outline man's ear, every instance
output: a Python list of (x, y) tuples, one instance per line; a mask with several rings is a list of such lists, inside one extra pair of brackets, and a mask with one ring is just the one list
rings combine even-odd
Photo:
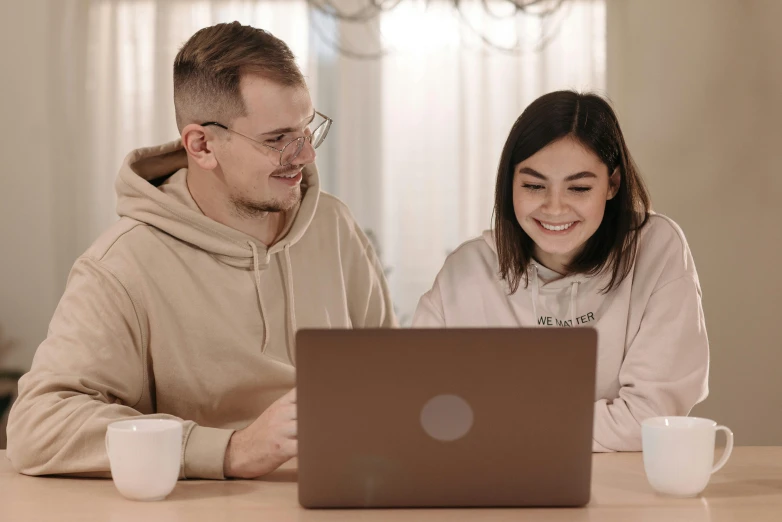
[(182, 129), (181, 136), (183, 145), (188, 154), (199, 167), (205, 170), (214, 170), (218, 165), (214, 152), (211, 137), (206, 128), (200, 125), (194, 124), (189, 124)]
[(607, 200), (610, 200), (614, 198), (618, 192), (621, 184), (621, 175), (618, 166), (614, 171), (609, 177), (609, 188), (607, 196)]

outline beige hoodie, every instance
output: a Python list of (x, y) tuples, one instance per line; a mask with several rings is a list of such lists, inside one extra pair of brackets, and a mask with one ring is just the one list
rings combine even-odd
[(179, 141), (159, 147), (137, 150), (127, 156), (116, 183), (120, 220), (97, 240), (74, 264), (64, 293), (50, 325), (48, 336), (36, 353), (31, 371), (19, 381), (19, 396), (9, 417), (7, 456), (16, 469), (27, 474), (82, 474), (106, 476), (109, 467), (103, 439), (109, 422), (142, 415), (184, 419), (183, 478), (223, 478), (224, 453), (232, 432), (251, 423), (272, 403), (295, 385), (294, 334), (299, 327), (390, 327), (396, 324), (382, 268), (371, 245), (342, 202), (320, 191), (315, 165), (305, 168), (302, 201), (297, 212), (290, 213), (285, 236), (270, 248), (249, 236), (212, 220), (201, 213), (186, 188), (187, 157)]
[(431, 290), (422, 297), (413, 321), (415, 327), (491, 326), (498, 327), (538, 326), (543, 327), (593, 327), (599, 332), (593, 443), (593, 451), (638, 451), (642, 448), (640, 422), (649, 417), (663, 415), (687, 415), (694, 405), (705, 398), (708, 392), (709, 348), (701, 300), (701, 290), (690, 250), (681, 229), (668, 218), (654, 213), (641, 233), (637, 258), (629, 275), (618, 287), (606, 294), (600, 292), (609, 278), (576, 275), (563, 278), (540, 264), (530, 266), (529, 284), (525, 289), (523, 281), (516, 293), (509, 295), (508, 285), (498, 277), (499, 268), (494, 239), (490, 232), (461, 246), (448, 257)]

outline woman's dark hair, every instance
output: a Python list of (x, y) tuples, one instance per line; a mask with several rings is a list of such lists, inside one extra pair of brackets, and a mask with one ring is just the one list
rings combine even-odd
[(593, 94), (582, 94), (571, 91), (557, 91), (542, 96), (529, 105), (515, 122), (505, 143), (499, 163), (495, 194), (494, 217), (495, 234), (501, 278), (508, 282), (512, 294), (517, 290), (522, 276), (528, 281), (526, 274), (534, 252), (534, 243), (519, 224), (514, 211), (513, 198), (514, 171), (517, 165), (553, 142), (566, 137), (575, 140), (598, 156), (607, 167), (609, 175), (617, 169), (621, 178), (617, 194), (607, 202), (604, 217), (597, 230), (567, 267), (568, 273), (580, 273), (592, 275), (611, 272), (611, 280), (601, 291), (607, 292), (619, 285), (628, 274), (635, 261), (640, 230), (646, 224), (651, 207), (649, 194), (627, 147), (615, 113), (605, 99)]

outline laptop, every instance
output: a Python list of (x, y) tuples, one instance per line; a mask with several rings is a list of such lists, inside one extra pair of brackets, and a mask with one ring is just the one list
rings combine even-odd
[(476, 329), (402, 329), (300, 330), (297, 335), (298, 492), (300, 504), (306, 508), (354, 508), (584, 506), (590, 499), (597, 335), (593, 328), (484, 328)]

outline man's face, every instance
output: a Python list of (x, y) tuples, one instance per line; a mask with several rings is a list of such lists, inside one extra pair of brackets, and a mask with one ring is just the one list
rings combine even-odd
[[(246, 115), (224, 123), (235, 132), (222, 131), (214, 150), (230, 201), (239, 215), (252, 216), (260, 213), (288, 211), (301, 201), (302, 167), (315, 161), (315, 152), (310, 142), (305, 140), (301, 151), (291, 164), (284, 167), (280, 166), (280, 153), (262, 144), (281, 150), (289, 143), (299, 137), (311, 134), (314, 111), (307, 87), (297, 87), (283, 86), (257, 75), (244, 75), (239, 85), (246, 109)], [(241, 134), (258, 142), (254, 142), (235, 133)], [(298, 144), (294, 143), (289, 146), (295, 149)]]

